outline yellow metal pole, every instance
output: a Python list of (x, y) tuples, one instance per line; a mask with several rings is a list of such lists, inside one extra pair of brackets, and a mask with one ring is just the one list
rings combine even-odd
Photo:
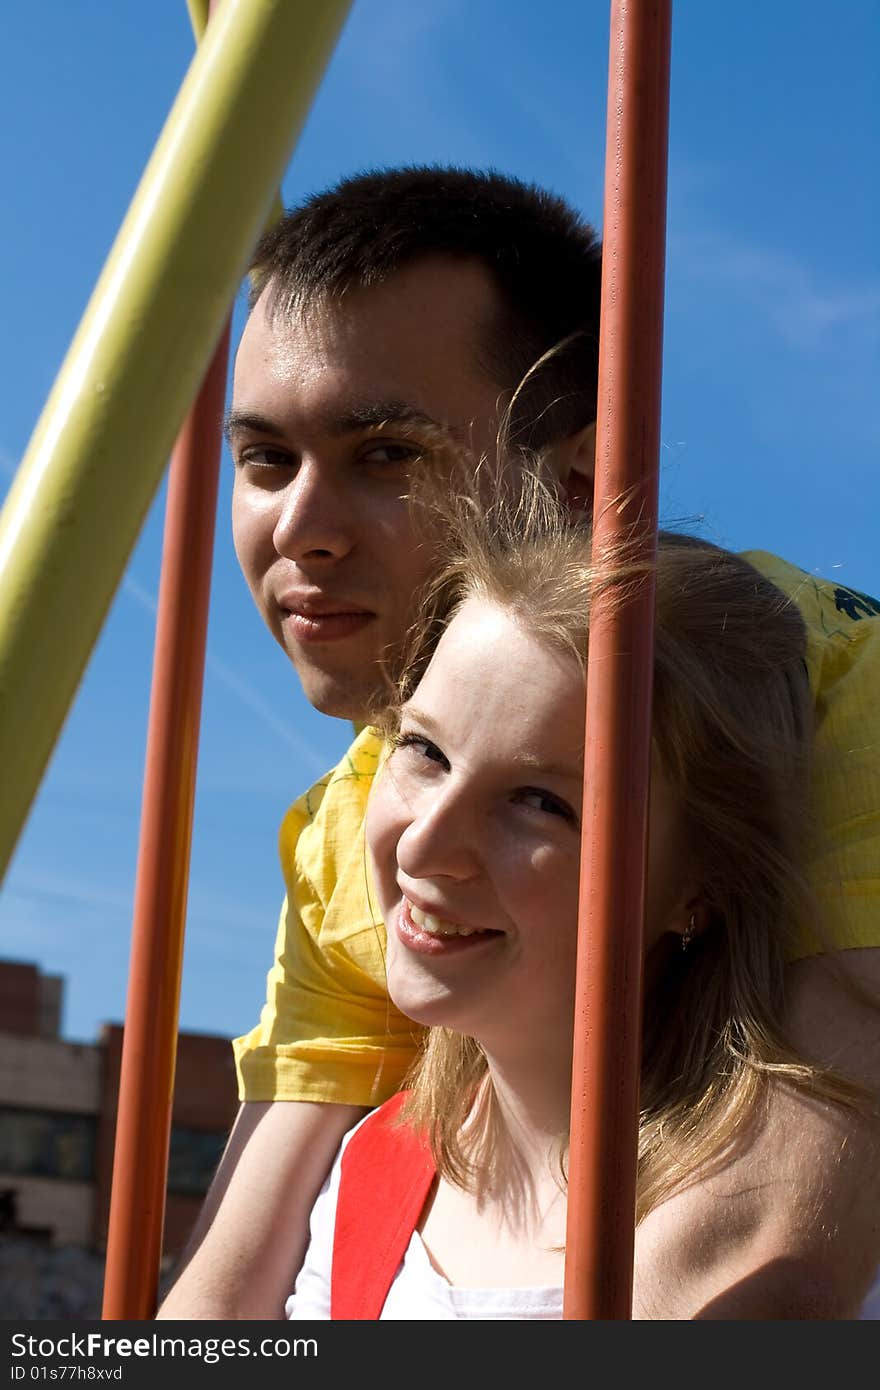
[(0, 517), (0, 759), (5, 793), (0, 800), (0, 875), (4, 872), (190, 401), (195, 394), (348, 11), (351, 0), (223, 0), (199, 46), (32, 438)]
[[(187, 6), (194, 35), (197, 42), (201, 42), (206, 30), (210, 15), (219, 8), (220, 0), (187, 0)], [(284, 211), (280, 193), (275, 193), (266, 224), (267, 228), (282, 216)], [(348, 0), (349, 7), (352, 0)]]
[(211, 0), (187, 0), (187, 7), (189, 12), (191, 24), (197, 41), (200, 41), (204, 34), (208, 22), (211, 6)]

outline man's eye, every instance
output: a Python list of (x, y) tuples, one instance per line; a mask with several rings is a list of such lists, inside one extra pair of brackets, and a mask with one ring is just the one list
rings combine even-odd
[(389, 441), (377, 441), (363, 450), (360, 457), (364, 463), (388, 467), (399, 467), (408, 465), (420, 456), (421, 451), (417, 446), (410, 444), (397, 443)]
[(577, 817), (572, 807), (563, 799), (542, 789), (527, 787), (519, 790), (516, 795), (516, 800), (545, 814), (559, 817), (572, 824), (577, 826)]
[(393, 747), (395, 751), (409, 749), (416, 755), (447, 768), (449, 764), (441, 749), (429, 740), (415, 733), (398, 733), (393, 739)]
[(269, 446), (251, 446), (241, 452), (238, 458), (239, 464), (264, 468), (288, 467), (291, 463), (291, 455), (283, 450)]

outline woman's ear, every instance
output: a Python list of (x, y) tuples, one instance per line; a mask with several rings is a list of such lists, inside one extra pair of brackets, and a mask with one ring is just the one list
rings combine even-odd
[(686, 950), (706, 931), (711, 919), (711, 915), (708, 904), (702, 896), (694, 896), (687, 901), (676, 915), (669, 928), (673, 933), (680, 936), (682, 950)]
[(574, 520), (592, 517), (595, 462), (596, 426), (594, 422), (551, 447), (550, 454), (551, 461)]

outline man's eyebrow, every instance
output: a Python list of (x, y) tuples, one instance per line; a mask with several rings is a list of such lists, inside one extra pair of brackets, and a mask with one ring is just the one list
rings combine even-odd
[[(388, 424), (425, 428), (459, 442), (463, 442), (463, 432), (447, 425), (409, 403), (397, 400), (353, 403), (341, 413), (329, 414), (323, 425), (328, 433), (338, 437)], [(224, 434), (228, 443), (237, 432), (248, 432), (266, 435), (281, 440), (285, 434), (284, 428), (277, 422), (256, 412), (232, 409), (227, 415), (224, 424)]]
[(224, 436), (228, 444), (235, 432), (244, 431), (268, 435), (279, 439), (283, 438), (284, 432), (280, 426), (266, 417), (252, 412), (231, 410), (225, 417), (223, 429)]
[(468, 443), (468, 431), (454, 427), (405, 401), (395, 400), (358, 402), (327, 419), (326, 428), (328, 433), (338, 437), (387, 426), (411, 429), (417, 434), (421, 432), (427, 437), (422, 441), (434, 446), (450, 443), (459, 448), (465, 448)]
[(387, 423), (422, 426), (438, 430), (446, 427), (427, 413), (405, 402), (391, 401), (367, 402), (351, 406), (344, 414), (335, 416), (327, 424), (332, 433), (342, 435), (362, 429), (375, 428)]

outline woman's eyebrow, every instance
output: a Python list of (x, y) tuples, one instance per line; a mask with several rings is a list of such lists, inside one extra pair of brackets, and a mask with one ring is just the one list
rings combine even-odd
[[(532, 775), (550, 775), (567, 778), (581, 784), (583, 779), (583, 743), (571, 750), (571, 758), (561, 763), (550, 761), (540, 755), (526, 751), (517, 753), (512, 760), (517, 767)], [(441, 737), (443, 732), (435, 717), (408, 702), (400, 710), (401, 723), (409, 721), (428, 734)]]
[(428, 732), (436, 734), (441, 730), (435, 718), (415, 706), (410, 702), (406, 702), (401, 708), (400, 713), (401, 720), (410, 719)]
[(539, 757), (532, 757), (528, 755), (521, 755), (516, 758), (517, 766), (530, 773), (537, 776), (551, 776), (570, 779), (581, 785), (583, 780), (583, 755), (582, 751), (572, 753), (571, 761), (563, 763), (549, 762)]

